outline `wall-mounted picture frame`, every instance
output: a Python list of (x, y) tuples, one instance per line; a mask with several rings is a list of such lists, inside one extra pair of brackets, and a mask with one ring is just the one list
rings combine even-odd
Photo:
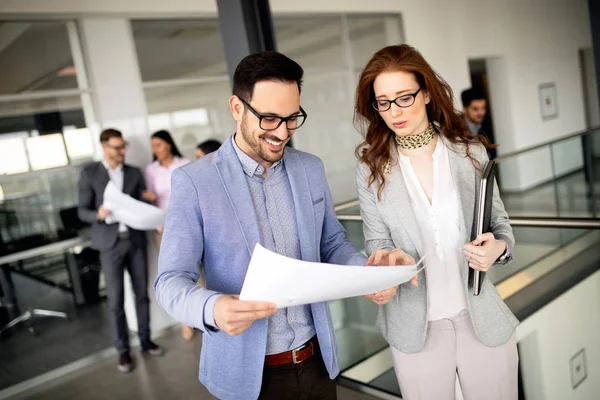
[(585, 353), (585, 349), (583, 348), (573, 356), (570, 360), (570, 368), (571, 374), (572, 388), (575, 389), (587, 378), (587, 370)]
[(558, 118), (558, 104), (556, 86), (554, 82), (539, 84), (539, 90), (540, 110), (542, 118), (544, 121), (553, 119)]

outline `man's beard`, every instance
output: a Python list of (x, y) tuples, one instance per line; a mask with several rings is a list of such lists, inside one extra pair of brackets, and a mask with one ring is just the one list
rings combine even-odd
[(247, 121), (247, 115), (245, 111), (242, 118), (241, 129), (241, 135), (245, 142), (249, 145), (252, 150), (258, 157), (267, 162), (274, 163), (280, 160), (283, 156), (283, 152), (279, 155), (272, 155), (263, 143), (263, 138), (271, 139), (275, 141), (281, 141), (276, 137), (267, 133), (258, 136), (258, 138), (255, 137)]

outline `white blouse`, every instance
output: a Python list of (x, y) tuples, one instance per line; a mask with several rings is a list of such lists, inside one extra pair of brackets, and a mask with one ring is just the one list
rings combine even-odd
[(428, 320), (432, 321), (452, 317), (467, 308), (463, 281), (460, 271), (460, 266), (463, 259), (462, 254), (463, 239), (460, 232), (460, 226), (462, 219), (462, 213), (459, 203), (459, 199), (451, 172), (447, 148), (439, 137), (433, 155), (433, 187), (432, 202), (430, 203), (412, 167), (410, 159), (399, 151), (399, 157), (401, 169), (407, 187), (426, 256), (425, 263), (427, 275), (427, 289), (429, 305), (428, 310)]

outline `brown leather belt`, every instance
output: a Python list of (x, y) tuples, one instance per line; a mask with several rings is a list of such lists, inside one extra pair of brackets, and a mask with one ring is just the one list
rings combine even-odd
[(267, 366), (274, 366), (288, 364), (297, 364), (305, 361), (314, 355), (318, 349), (318, 341), (316, 336), (315, 336), (303, 345), (290, 351), (269, 355), (267, 355), (265, 361)]

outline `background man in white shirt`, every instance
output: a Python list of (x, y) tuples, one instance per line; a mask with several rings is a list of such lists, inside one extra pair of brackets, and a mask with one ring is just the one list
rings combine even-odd
[(136, 312), (138, 321), (138, 332), (143, 351), (153, 355), (162, 355), (163, 350), (150, 340), (148, 284), (146, 233), (131, 228), (119, 223), (112, 223), (106, 218), (111, 215), (111, 211), (103, 206), (103, 198), (106, 185), (112, 180), (118, 189), (137, 200), (142, 200), (142, 194), (145, 190), (145, 182), (141, 171), (137, 168), (124, 164), (127, 143), (119, 130), (107, 129), (101, 133), (100, 138), (104, 153), (103, 161), (90, 164), (81, 171), (78, 188), (78, 214), (80, 219), (92, 225), (92, 248), (99, 250), (102, 267), (106, 282), (109, 311), (114, 344), (119, 352), (119, 362), (118, 367), (121, 372), (130, 372), (133, 368), (133, 361), (130, 355), (128, 327), (124, 310), (124, 274), (125, 268), (129, 272), (135, 293)]

